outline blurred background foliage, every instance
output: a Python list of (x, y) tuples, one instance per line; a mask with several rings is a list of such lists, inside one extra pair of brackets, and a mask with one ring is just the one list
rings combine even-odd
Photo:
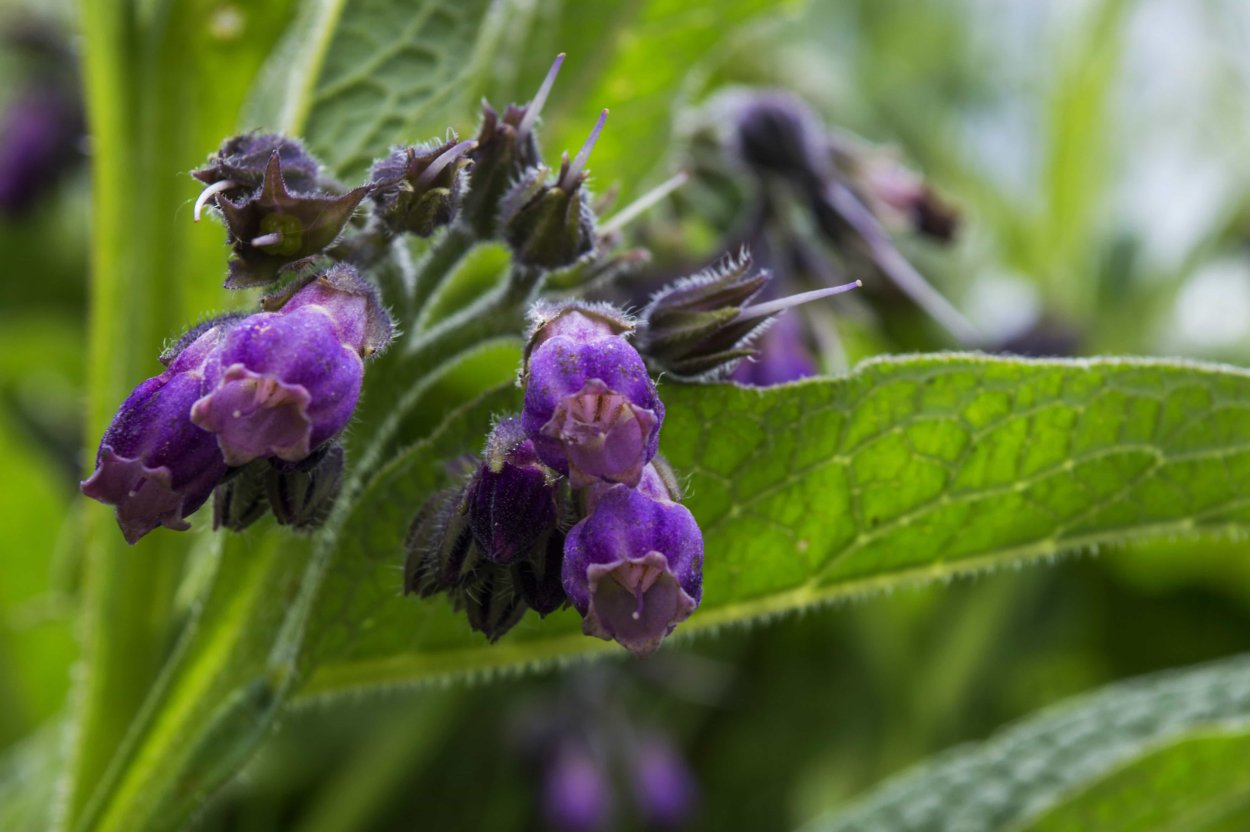
[[(787, 88), (803, 96), (829, 125), (893, 147), (961, 212), (961, 235), (949, 248), (902, 237), (905, 254), (997, 345), (1050, 337), (1077, 353), (1175, 355), (1250, 364), (1250, 51), (1250, 7), (1239, 0), (1015, 0), (843, 0), (780, 5), (775, 13), (719, 18), (715, 3), (649, 22), (629, 5), (534, 0), (522, 27), (499, 50), (491, 95), (523, 99), (555, 51), (568, 51), (570, 83), (552, 96), (548, 146), (573, 145), (589, 120), (560, 106), (583, 61), (598, 68), (590, 107), (614, 108), (594, 165), (599, 186), (636, 194), (679, 166), (701, 170), (703, 137), (718, 130), (717, 97), (742, 86)], [(1250, 565), (1244, 542), (1168, 540), (907, 591), (686, 642), (643, 662), (609, 661), (439, 690), (388, 694), (297, 709), (199, 823), (211, 830), (346, 830), (430, 828), (542, 828), (543, 757), (535, 730), (665, 735), (688, 761), (700, 794), (690, 829), (790, 829), (936, 750), (970, 740), (1050, 703), (1121, 678), (1250, 650)], [(0, 214), (0, 460), (0, 521), (5, 555), (0, 587), (0, 754), (55, 740), (82, 634), (75, 632), (83, 542), (77, 481), (83, 460), (88, 255), (90, 138), (79, 135), (32, 196)], [(660, 273), (697, 265), (733, 242), (733, 213), (706, 180), (697, 180), (634, 230)], [(949, 349), (951, 341), (896, 299), (876, 327), (851, 314), (841, 332), (845, 354), (825, 356), (830, 372), (882, 351)], [(0, 109), (9, 113), (25, 96), (77, 89), (69, 61), (49, 62), (12, 35), (0, 52)], [(240, 34), (272, 44), (291, 9), (187, 1), (212, 23), (227, 66), (250, 75), (258, 48), (230, 59), (230, 42)], [(195, 188), (183, 174), (213, 149), (183, 136), (176, 170), (135, 170), (134, 191), (182, 206), (173, 217), (136, 207), (136, 221), (186, 224)], [(3, 1), (0, 22), (9, 35), (34, 27), (72, 55), (80, 50), (80, 22), (70, 3)], [(238, 106), (233, 93), (202, 101), (168, 79), (152, 88), (170, 115)], [(208, 234), (163, 269), (210, 274), (221, 268)], [(614, 772), (614, 813), (623, 829), (642, 825), (622, 771)], [(630, 120), (671, 117), (673, 130), (662, 144), (640, 145)], [(462, 270), (464, 288), (494, 267), (486, 249)], [(439, 394), (455, 401), (475, 385), (452, 379)], [(601, 39), (607, 30), (612, 48), (585, 55), (580, 42)], [(697, 39), (701, 60), (683, 60)]]

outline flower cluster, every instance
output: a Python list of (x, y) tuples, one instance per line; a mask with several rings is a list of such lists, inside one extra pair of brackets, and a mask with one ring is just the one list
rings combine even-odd
[[(192, 329), (161, 357), (165, 371), (139, 385), (121, 406), (101, 440), (94, 472), (82, 485), (83, 494), (115, 507), (119, 525), (130, 544), (158, 526), (186, 530), (186, 518), (218, 490), (218, 523), (238, 530), (262, 515), (267, 503), (283, 523), (307, 528), (326, 512), (325, 495), (336, 491), (343, 453), (332, 444), (350, 420), (361, 391), (364, 359), (386, 346), (390, 339), (390, 322), (371, 287), (348, 265), (338, 265), (270, 304), (275, 310), (216, 318)], [(293, 481), (307, 481), (301, 498), (292, 498)]]
[(679, 500), (675, 480), (657, 450), (665, 410), (641, 355), (627, 339), (634, 326), (610, 305), (538, 303), (531, 312), (533, 324), (521, 376), (525, 392), (522, 414), (499, 421), (490, 435), (480, 463), (465, 483), (428, 501), (412, 526), (405, 589), (424, 595), (445, 591), (457, 606), (468, 609), (472, 626), (495, 639), (518, 621), (527, 607), (545, 614), (570, 602), (582, 616), (586, 634), (617, 641), (636, 655), (650, 654), (701, 600), (703, 545), (697, 522)]

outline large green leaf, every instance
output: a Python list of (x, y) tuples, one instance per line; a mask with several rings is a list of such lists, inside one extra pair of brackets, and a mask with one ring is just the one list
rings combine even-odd
[(482, 64), (498, 34), (502, 5), (491, 0), (428, 0), (418, 3), (398, 3), (391, 0), (310, 0), (263, 72), (244, 121), (251, 127), (270, 128), (305, 137), (313, 151), (341, 176), (362, 176), (372, 159), (384, 154), (392, 144), (409, 143), (442, 134), (448, 126), (467, 128), (472, 104), (481, 91)]
[(1228, 824), (1235, 818), (1245, 823), (1250, 807), (1250, 780), (1244, 764), (1250, 745), (1250, 657), (1243, 656), (1198, 668), (1123, 683), (1044, 712), (982, 743), (957, 748), (884, 784), (841, 811), (803, 827), (806, 832), (836, 832), (867, 829), (889, 832), (906, 830), (1101, 829), (1148, 830), (1245, 828)]
[[(1250, 375), (1238, 369), (1160, 361), (1035, 361), (954, 355), (872, 361), (847, 378), (815, 380), (764, 390), (725, 386), (662, 386), (668, 411), (661, 448), (688, 483), (688, 504), (706, 533), (704, 605), (680, 632), (688, 633), (891, 587), (1142, 537), (1244, 531), (1250, 526), (1250, 503), (1244, 495), (1250, 476)], [(391, 461), (369, 487), (347, 525), (309, 629), (310, 675), (301, 693), (313, 695), (368, 686), (413, 683), (441, 675), (479, 672), (601, 650), (604, 643), (581, 636), (574, 613), (526, 621), (491, 647), (440, 601), (407, 600), (399, 595), (403, 537), (408, 519), (439, 480), (442, 461), (477, 449), (499, 402), (461, 420)]]

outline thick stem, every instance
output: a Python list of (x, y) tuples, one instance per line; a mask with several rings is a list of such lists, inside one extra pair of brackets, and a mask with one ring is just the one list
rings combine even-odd
[(430, 301), (452, 272), (477, 241), (474, 232), (466, 225), (455, 223), (446, 230), (417, 265), (412, 296), (409, 306), (409, 318), (413, 323), (413, 331), (420, 329), (425, 323), (426, 312)]

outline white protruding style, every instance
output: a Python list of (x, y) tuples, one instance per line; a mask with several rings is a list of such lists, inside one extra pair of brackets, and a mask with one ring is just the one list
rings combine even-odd
[(617, 231), (660, 202), (690, 180), (690, 176), (686, 171), (681, 171), (667, 180), (646, 192), (602, 224), (599, 228), (600, 235), (606, 235)]
[(193, 215), (194, 221), (198, 223), (201, 219), (203, 209), (207, 202), (216, 195), (224, 191), (238, 186), (238, 183), (232, 180), (225, 179), (208, 186), (201, 192), (194, 205)]

